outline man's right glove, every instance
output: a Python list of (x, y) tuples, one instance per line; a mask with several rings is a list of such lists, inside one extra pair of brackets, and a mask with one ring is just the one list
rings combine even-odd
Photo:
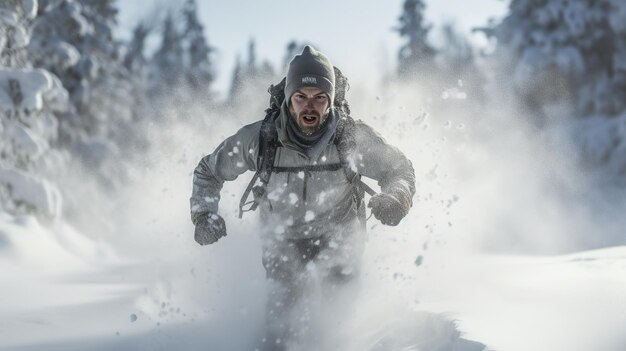
[(227, 235), (225, 222), (222, 217), (214, 213), (208, 213), (199, 217), (196, 223), (194, 234), (195, 241), (202, 245), (206, 245), (213, 244), (221, 238)]
[(410, 206), (401, 202), (393, 196), (385, 193), (379, 193), (370, 198), (368, 205), (368, 207), (372, 209), (372, 213), (376, 219), (380, 220), (383, 225), (396, 226), (408, 213)]

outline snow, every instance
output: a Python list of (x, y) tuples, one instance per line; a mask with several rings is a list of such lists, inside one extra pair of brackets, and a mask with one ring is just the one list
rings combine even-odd
[(38, 7), (38, 1), (36, 0), (22, 0), (21, 6), (25, 14), (25, 17), (29, 19), (34, 19), (37, 13)]
[(6, 139), (13, 145), (13, 150), (18, 157), (28, 158), (35, 160), (39, 158), (48, 148), (48, 142), (30, 130), (18, 124), (10, 123), (8, 127), (6, 127)]
[[(32, 70), (25, 70), (0, 68), (0, 106), (2, 106), (4, 113), (9, 113), (13, 111), (22, 110), (28, 113), (31, 113), (42, 109), (43, 105), (43, 95), (52, 90), (53, 86), (52, 78), (48, 72), (42, 69)], [(9, 80), (17, 81), (24, 100), (16, 104), (11, 97), (11, 92), (9, 89)]]
[(315, 220), (315, 213), (313, 211), (307, 210), (304, 217), (305, 222), (308, 222), (313, 220), (314, 218)]
[(276, 234), (283, 234), (285, 233), (285, 229), (284, 226), (280, 225), (275, 227), (274, 232)]
[(295, 205), (299, 200), (298, 196), (294, 193), (289, 193), (289, 201), (291, 205)]
[(8, 190), (14, 202), (18, 205), (24, 205), (30, 208), (44, 216), (50, 218), (55, 218), (60, 215), (62, 203), (60, 192), (54, 185), (43, 179), (38, 178), (25, 172), (16, 169), (0, 167), (0, 185)]
[[(466, 336), (487, 343), (492, 349), (511, 350), (547, 350), (551, 349), (588, 350), (594, 349), (617, 350), (623, 346), (619, 330), (626, 322), (626, 315), (620, 312), (624, 310), (626, 302), (622, 297), (626, 292), (626, 279), (622, 272), (626, 266), (626, 246), (553, 257), (529, 257), (468, 255), (454, 266), (448, 265), (423, 282), (424, 293), (419, 307), (439, 311), (443, 308), (453, 312)], [(442, 258), (430, 257), (429, 265), (445, 264)]]
[[(428, 262), (414, 268), (400, 268), (389, 254), (369, 253), (367, 259), (376, 259), (379, 266), (391, 265), (405, 280), (388, 281), (375, 278), (379, 271), (373, 264), (366, 267), (365, 289), (354, 302), (358, 308), (356, 316), (340, 328), (346, 332), (354, 331), (353, 344), (345, 349), (357, 351), (379, 343), (379, 350), (431, 349), (452, 341), (466, 346), (457, 350), (482, 350), (467, 346), (469, 342), (457, 340), (460, 328), (464, 340), (478, 340), (498, 350), (619, 350), (620, 327), (626, 323), (625, 309), (626, 279), (623, 271), (626, 267), (626, 246), (558, 256), (543, 257), (480, 254), (445, 250), (430, 253)], [(191, 293), (195, 289), (205, 290), (193, 274), (180, 275), (180, 270), (174, 268), (189, 260), (170, 261), (159, 274), (151, 274), (150, 262), (123, 263), (112, 257), (97, 259), (89, 255), (93, 242), (75, 243), (78, 249), (69, 250), (55, 238), (56, 233), (30, 220), (23, 222), (4, 216), (0, 221), (3, 246), (0, 265), (5, 273), (0, 280), (3, 291), (1, 349), (43, 350), (53, 346), (66, 350), (95, 350), (132, 349), (156, 344), (167, 348), (186, 345), (192, 349), (209, 343), (227, 346), (227, 337), (237, 330), (239, 335), (257, 320), (261, 302), (255, 307), (237, 306), (242, 300), (219, 312), (194, 315), (213, 305), (210, 297)], [(235, 279), (221, 282), (225, 289), (237, 289), (247, 283)], [(225, 254), (217, 262), (221, 275), (232, 271), (225, 267)], [(179, 303), (190, 298), (195, 301), (197, 311)], [(377, 235), (372, 245), (385, 244), (385, 239)], [(74, 327), (77, 322), (86, 323), (79, 333)], [(212, 330), (208, 335), (199, 330)], [(184, 255), (181, 247), (176, 255)]]
[[(109, 28), (94, 25), (86, 5), (78, 1), (52, 1), (58, 11), (43, 20), (31, 21), (40, 8), (35, 0), (15, 1), (24, 13), (0, 10), (0, 25), (16, 26), (13, 40), (24, 45), (30, 40), (28, 22), (47, 33), (74, 26), (75, 32), (40, 43), (34, 35), (30, 54), (46, 54), (31, 67), (44, 66), (55, 72), (73, 71), (79, 76), (75, 81), (40, 69), (0, 68), (0, 104), (2, 111), (0, 151), (0, 350), (132, 350), (179, 349), (254, 350), (263, 331), (265, 302), (270, 287), (261, 264), (262, 239), (256, 235), (260, 225), (254, 215), (237, 220), (237, 201), (249, 178), (225, 183), (219, 209), (230, 234), (208, 248), (194, 244), (188, 209), (189, 182), (197, 157), (248, 121), (240, 116), (258, 116), (259, 110), (247, 105), (216, 108), (183, 100), (157, 106), (158, 117), (147, 112), (149, 123), (119, 124), (136, 118), (118, 98), (135, 99), (118, 80), (108, 81), (106, 55), (92, 55), (90, 45), (100, 45)], [(409, 157), (415, 167), (419, 190), (409, 216), (397, 227), (386, 227), (370, 218), (359, 291), (346, 289), (353, 310), (345, 312), (320, 305), (320, 324), (334, 326), (322, 329), (321, 343), (340, 335), (339, 350), (481, 350), (484, 343), (489, 349), (536, 351), (623, 351), (626, 302), (626, 249), (623, 237), (624, 190), (605, 181), (623, 182), (626, 166), (626, 116), (622, 108), (605, 115), (619, 104), (621, 72), (625, 71), (623, 50), (612, 54), (615, 77), (596, 77), (572, 92), (579, 106), (564, 106), (547, 98), (537, 111), (566, 117), (545, 128), (528, 127), (531, 113), (518, 114), (511, 107), (519, 100), (491, 98), (491, 105), (468, 109), (474, 98), (469, 79), (455, 87), (456, 77), (424, 99), (432, 112), (426, 124), (419, 90), (389, 86), (375, 92), (363, 92), (357, 83), (350, 99), (355, 117), (364, 119)], [(591, 70), (578, 36), (597, 36), (590, 26), (596, 21), (606, 21), (606, 13), (578, 2), (551, 1), (531, 9), (533, 20), (514, 30), (509, 41), (520, 50), (518, 60), (505, 74), (521, 92), (536, 92), (536, 77), (555, 67), (578, 80)], [(72, 139), (73, 158), (82, 158), (88, 171), (63, 173), (63, 156), (55, 152), (59, 130), (62, 137)], [(131, 130), (127, 136), (148, 138), (152, 144), (138, 151), (111, 137), (115, 128)], [(619, 34), (625, 33), (623, 1), (611, 1), (615, 6), (607, 22)], [(116, 165), (127, 175), (116, 187), (94, 190), (88, 187), (93, 178), (116, 182)], [(279, 239), (298, 218), (290, 217), (269, 228)], [(208, 57), (200, 52), (203, 64), (192, 68), (209, 82)], [(89, 82), (96, 77), (120, 95), (100, 96), (102, 86)], [(99, 131), (89, 136), (86, 130), (66, 130), (70, 123), (82, 123)], [(64, 177), (65, 206), (53, 177)], [(590, 106), (593, 115), (571, 117), (580, 106)], [(313, 280), (323, 267), (310, 263), (305, 269)], [(85, 102), (95, 111), (88, 116), (74, 111)], [(285, 184), (267, 197), (282, 199)], [(356, 155), (349, 164), (363, 166), (364, 155)], [(316, 213), (305, 210), (304, 221), (315, 220)], [(323, 204), (329, 193), (319, 192), (316, 203)], [(300, 199), (291, 192), (286, 201), (295, 205)], [(244, 151), (240, 143), (230, 151), (232, 156)], [(311, 299), (319, 299), (320, 289), (310, 289)], [(552, 32), (543, 30), (557, 22), (564, 23)], [(74, 35), (82, 38), (75, 44), (63, 41)], [(333, 239), (328, 247), (339, 250), (343, 246)], [(577, 162), (601, 170), (594, 174)], [(61, 81), (72, 87), (71, 100)], [(13, 98), (18, 86), (23, 100)]]
[(49, 65), (57, 65), (62, 68), (65, 69), (75, 66), (79, 61), (81, 56), (78, 50), (73, 46), (67, 43), (57, 39), (53, 39), (47, 44), (52, 48), (49, 56), (45, 57)]

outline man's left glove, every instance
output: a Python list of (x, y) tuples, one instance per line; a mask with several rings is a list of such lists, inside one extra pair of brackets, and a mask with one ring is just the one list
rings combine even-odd
[(199, 217), (196, 223), (194, 234), (195, 241), (202, 245), (207, 245), (212, 244), (219, 240), (222, 237), (226, 236), (226, 227), (224, 219), (220, 216), (214, 213), (208, 213)]
[(380, 193), (371, 197), (367, 206), (371, 209), (372, 214), (385, 225), (394, 226), (398, 225), (399, 223), (408, 213), (410, 206), (401, 202), (393, 196), (385, 193)]

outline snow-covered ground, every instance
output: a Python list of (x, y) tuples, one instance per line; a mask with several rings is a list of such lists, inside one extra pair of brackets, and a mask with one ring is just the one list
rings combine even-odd
[[(204, 249), (183, 243), (187, 238), (180, 238), (170, 257), (157, 261), (155, 257), (124, 261), (100, 250), (92, 250), (98, 245), (81, 239), (68, 227), (45, 229), (33, 221), (4, 217), (0, 229), (2, 235), (0, 329), (0, 348), (4, 350), (250, 350), (261, 329), (264, 288), (256, 244), (247, 244), (248, 238), (231, 236), (219, 246)], [(348, 332), (355, 345), (372, 345), (383, 340), (390, 350), (417, 350), (416, 344), (436, 351), (456, 338), (453, 325), (447, 322), (454, 320), (464, 338), (479, 341), (496, 350), (622, 350), (626, 345), (624, 330), (626, 323), (626, 246), (556, 256), (538, 256), (487, 255), (447, 249), (433, 249), (419, 266), (410, 260), (407, 250), (396, 252), (405, 246), (384, 237), (393, 232), (373, 232), (368, 253), (362, 293), (355, 302), (359, 310)], [(238, 255), (233, 257), (220, 251)]]

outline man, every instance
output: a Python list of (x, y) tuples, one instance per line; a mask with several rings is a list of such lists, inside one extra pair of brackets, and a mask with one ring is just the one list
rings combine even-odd
[[(373, 215), (384, 224), (396, 226), (410, 209), (415, 189), (415, 177), (412, 165), (399, 150), (387, 144), (373, 129), (361, 122), (355, 122), (335, 103), (336, 85), (336, 72), (328, 57), (308, 46), (290, 62), (284, 86), (284, 97), (272, 118), (245, 126), (220, 144), (214, 152), (201, 160), (194, 173), (191, 214), (195, 229), (195, 239), (200, 245), (212, 244), (227, 234), (225, 223), (217, 211), (223, 182), (232, 180), (248, 170), (259, 172), (269, 169), (261, 180), (261, 189), (255, 195), (263, 225), (260, 232), (263, 244), (263, 263), (268, 278), (274, 285), (268, 305), (269, 349), (281, 349), (279, 345), (297, 334), (291, 314), (303, 295), (312, 272), (321, 279), (325, 289), (332, 290), (353, 280), (358, 273), (364, 246), (364, 219), (363, 183), (359, 181), (361, 175), (377, 180), (382, 191), (370, 198), (368, 205)], [(267, 130), (274, 132), (276, 144), (272, 150), (263, 140)]]

